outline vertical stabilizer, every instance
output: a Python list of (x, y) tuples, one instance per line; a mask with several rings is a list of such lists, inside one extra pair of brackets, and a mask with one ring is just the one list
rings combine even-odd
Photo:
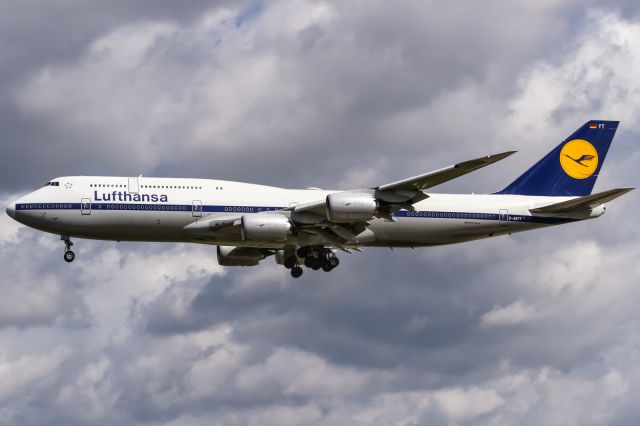
[(536, 195), (543, 196), (585, 196), (591, 193), (620, 121), (590, 120), (582, 126), (564, 141), (498, 194)]

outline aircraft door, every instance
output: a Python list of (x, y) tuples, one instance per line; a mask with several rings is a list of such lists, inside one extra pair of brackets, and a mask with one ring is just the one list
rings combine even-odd
[(192, 204), (192, 216), (195, 217), (201, 217), (203, 212), (202, 201), (198, 200), (194, 200)]
[(81, 214), (84, 215), (90, 215), (91, 213), (91, 199), (89, 198), (82, 198), (81, 203)]
[(499, 212), (499, 218), (498, 216), (499, 221), (499, 225), (505, 226), (508, 225), (509, 217), (508, 210), (506, 209), (500, 209)]
[(138, 193), (139, 192), (139, 188), (138, 179), (136, 178), (129, 178), (128, 181), (128, 192), (134, 194)]

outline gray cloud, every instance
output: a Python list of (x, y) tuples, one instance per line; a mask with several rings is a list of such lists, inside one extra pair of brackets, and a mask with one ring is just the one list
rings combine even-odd
[[(336, 181), (317, 182), (329, 173), (315, 173), (302, 182), (299, 177), (318, 167), (317, 158), (327, 158), (320, 165), (332, 175), (353, 166), (352, 156), (360, 156), (365, 163), (379, 161), (381, 152), (400, 163), (407, 160), (387, 151), (390, 144), (419, 156), (419, 163), (410, 165), (417, 169), (440, 164), (428, 162), (452, 137), (448, 118), (423, 110), (443, 101), (438, 95), (459, 86), (482, 86), (493, 94), (508, 92), (500, 80), (511, 77), (522, 65), (519, 52), (539, 51), (567, 35), (561, 20), (553, 14), (555, 8), (534, 6), (526, 10), (530, 19), (523, 23), (518, 18), (523, 11), (498, 0), (491, 6), (468, 3), (463, 14), (458, 7), (439, 8), (439, 14), (430, 13), (436, 5), (418, 2), (404, 9), (381, 3), (373, 7), (357, 2), (350, 5), (315, 3), (293, 5), (276, 2), (269, 5), (252, 27), (237, 27), (232, 18), (201, 20), (162, 29), (146, 25), (117, 27), (87, 40), (93, 47), (74, 52), (76, 56), (36, 73), (25, 90), (17, 93), (21, 114), (36, 114), (45, 134), (54, 141), (48, 163), (37, 165), (55, 175), (69, 173), (65, 153), (74, 150), (89, 163), (72, 166), (79, 174), (97, 170), (102, 173), (196, 173), (207, 176), (216, 169), (216, 175), (236, 179), (272, 179), (275, 184), (336, 185)], [(414, 132), (394, 128), (392, 133), (384, 132), (386, 123), (416, 111), (406, 123)], [(256, 174), (241, 176), (232, 164), (242, 164)], [(170, 149), (177, 139), (194, 149), (177, 151)], [(502, 10), (503, 20), (479, 18), (495, 13), (489, 10)], [(559, 20), (552, 32), (537, 21)], [(137, 149), (131, 152), (130, 140), (135, 140)], [(480, 136), (476, 133), (463, 133), (465, 138)], [(125, 60), (137, 68), (121, 67)], [(492, 137), (492, 129), (486, 129), (485, 138)]]

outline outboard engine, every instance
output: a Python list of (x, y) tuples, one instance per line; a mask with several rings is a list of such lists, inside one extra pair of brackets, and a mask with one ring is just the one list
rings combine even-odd
[(343, 222), (366, 221), (372, 219), (378, 212), (378, 203), (372, 194), (361, 192), (341, 192), (330, 194), (326, 198), (326, 210), (328, 220), (334, 222)]

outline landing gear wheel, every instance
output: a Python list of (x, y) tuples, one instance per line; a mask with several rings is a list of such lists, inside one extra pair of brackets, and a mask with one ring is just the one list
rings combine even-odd
[(312, 256), (310, 255), (304, 259), (304, 266), (311, 269), (316, 270), (320, 269), (322, 265), (323, 261), (321, 258)]
[(303, 274), (303, 270), (300, 266), (296, 265), (291, 270), (291, 276), (294, 278), (298, 278)]
[(340, 262), (338, 257), (334, 256), (330, 256), (327, 261), (327, 262), (331, 267), (332, 269), (338, 266)]
[(287, 269), (291, 269), (296, 265), (297, 261), (297, 260), (295, 256), (290, 256), (284, 260), (283, 264)]
[(322, 266), (323, 262), (322, 263), (322, 259), (318, 258), (314, 258), (314, 259), (311, 264), (311, 269), (315, 270), (319, 270)]
[(323, 271), (328, 272), (330, 272), (333, 268), (326, 262), (322, 264), (322, 267)]
[(306, 258), (310, 253), (310, 249), (308, 246), (304, 246), (299, 248), (296, 250), (296, 255), (301, 258)]
[(69, 263), (74, 261), (73, 260), (75, 259), (75, 254), (73, 251), (69, 250), (64, 253), (64, 260)]
[(61, 240), (63, 240), (65, 244), (64, 256), (64, 260), (69, 263), (70, 262), (71, 262), (75, 259), (75, 255), (73, 251), (71, 251), (71, 246), (72, 248), (73, 244), (71, 241), (69, 236), (65, 235), (61, 235)]

